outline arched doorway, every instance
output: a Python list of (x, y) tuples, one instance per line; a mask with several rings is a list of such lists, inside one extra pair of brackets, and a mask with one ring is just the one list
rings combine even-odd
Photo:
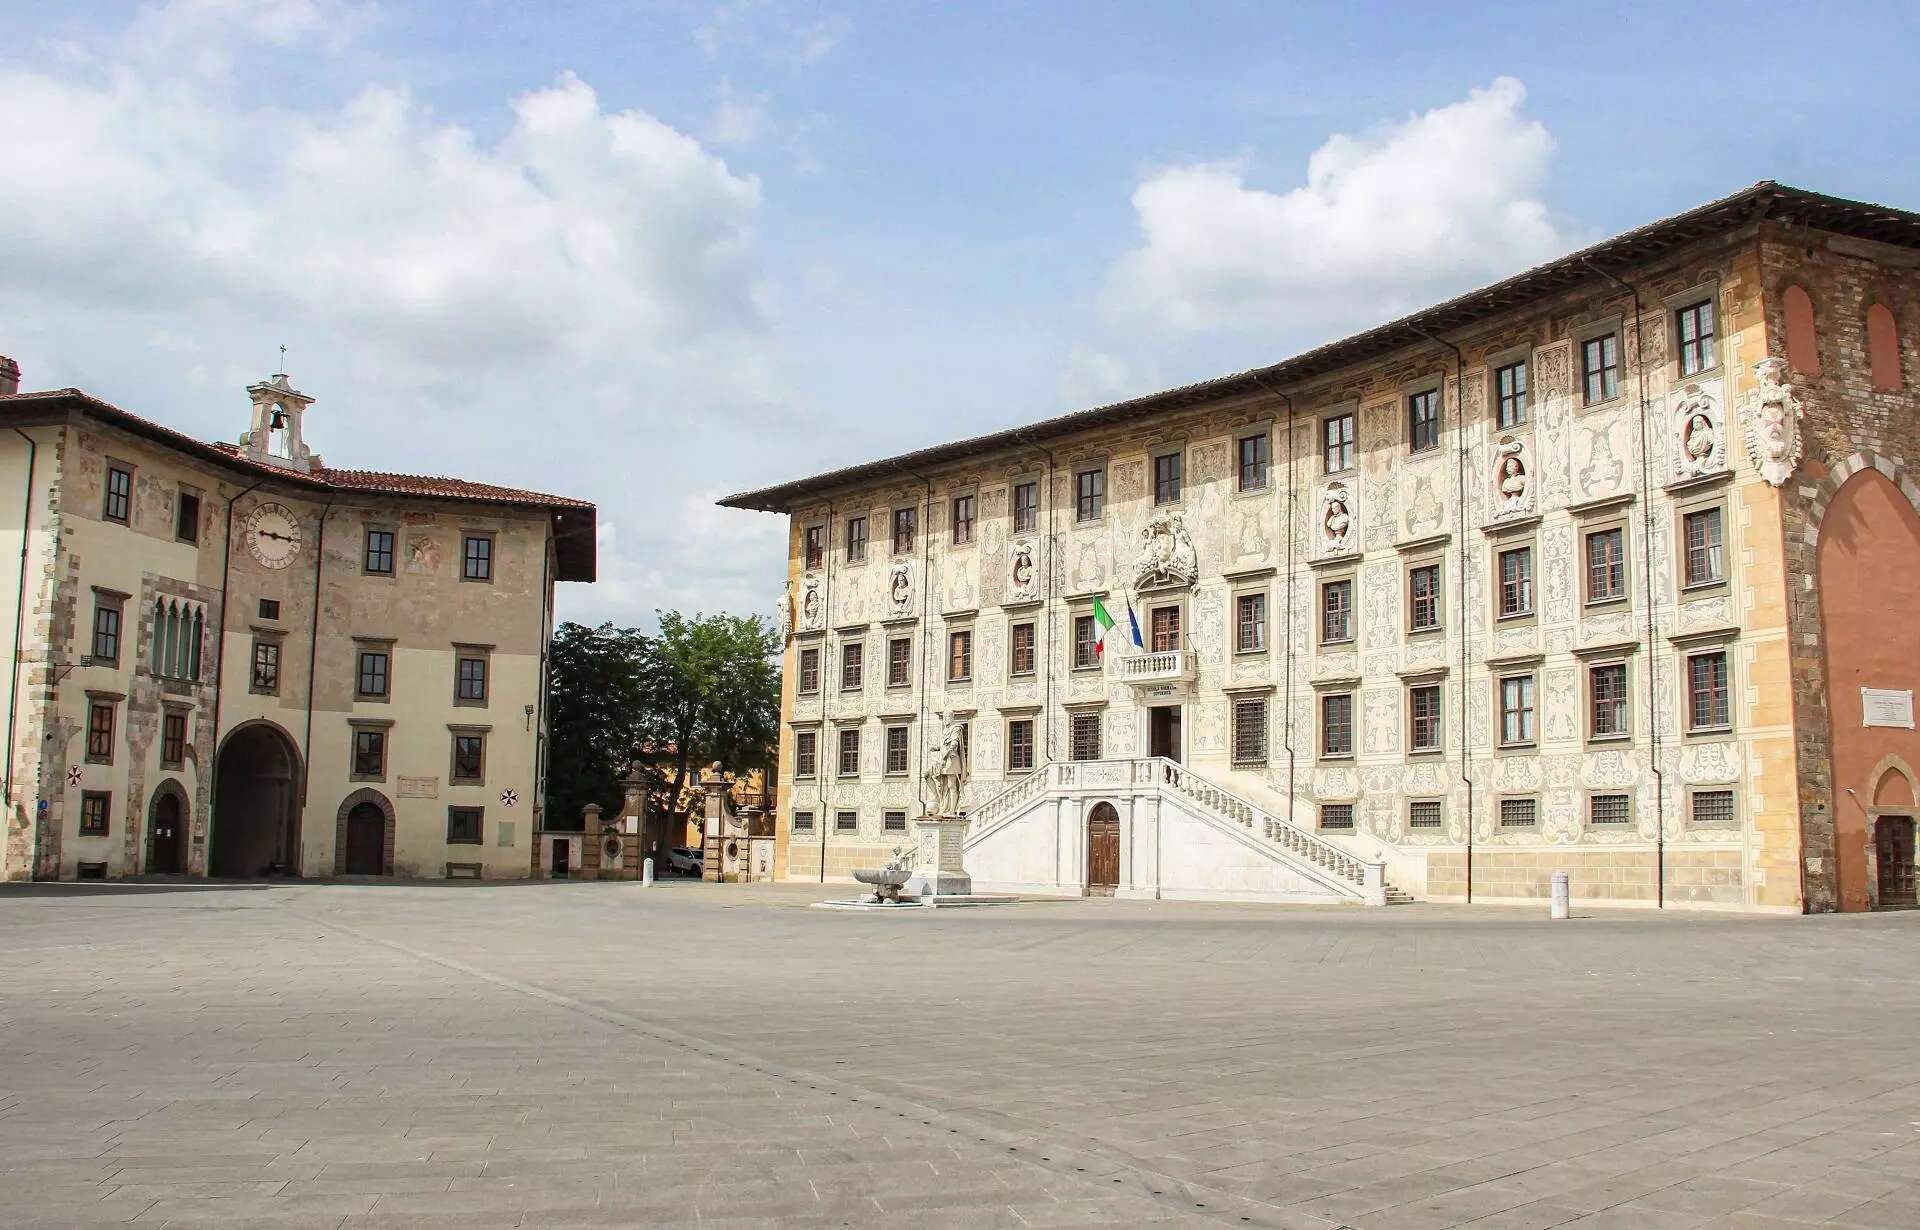
[(242, 877), (298, 874), (301, 761), (292, 739), (278, 727), (263, 720), (241, 725), (228, 736), (218, 752), (207, 874), (218, 877)]
[(1117, 812), (1109, 802), (1099, 802), (1092, 808), (1087, 817), (1086, 891), (1088, 895), (1113, 896), (1119, 881), (1119, 820)]
[(395, 828), (395, 813), (391, 802), (378, 790), (368, 787), (356, 790), (343, 799), (338, 810), (335, 837), (334, 875), (392, 875)]
[(150, 874), (180, 874), (187, 870), (188, 829), (186, 800), (178, 784), (170, 780), (159, 785), (151, 799), (148, 832), (148, 845), (145, 869)]

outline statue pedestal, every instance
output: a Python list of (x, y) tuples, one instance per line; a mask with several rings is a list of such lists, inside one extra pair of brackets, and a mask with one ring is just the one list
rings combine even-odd
[(923, 899), (945, 896), (966, 896), (972, 893), (971, 877), (965, 872), (962, 859), (964, 838), (968, 822), (963, 816), (928, 816), (914, 820), (917, 835), (916, 854), (913, 873), (904, 887), (904, 891)]

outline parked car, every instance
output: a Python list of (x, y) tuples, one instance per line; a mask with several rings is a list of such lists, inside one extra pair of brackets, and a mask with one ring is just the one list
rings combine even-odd
[(704, 867), (702, 850), (685, 847), (671, 847), (666, 851), (667, 870), (689, 875), (702, 875)]

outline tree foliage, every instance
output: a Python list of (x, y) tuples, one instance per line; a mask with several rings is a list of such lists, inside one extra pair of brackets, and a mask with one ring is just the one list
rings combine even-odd
[(578, 826), (586, 803), (598, 803), (607, 815), (617, 814), (622, 800), (620, 781), (645, 733), (640, 675), (646, 639), (635, 629), (616, 629), (610, 622), (594, 628), (568, 621), (556, 629), (550, 649), (549, 674), (547, 805), (546, 824), (557, 829)]

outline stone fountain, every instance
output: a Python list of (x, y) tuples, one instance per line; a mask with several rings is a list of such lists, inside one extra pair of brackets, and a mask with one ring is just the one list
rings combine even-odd
[(901, 904), (901, 888), (911, 876), (914, 852), (896, 846), (892, 857), (883, 868), (856, 868), (853, 873), (855, 880), (874, 889), (873, 904)]

